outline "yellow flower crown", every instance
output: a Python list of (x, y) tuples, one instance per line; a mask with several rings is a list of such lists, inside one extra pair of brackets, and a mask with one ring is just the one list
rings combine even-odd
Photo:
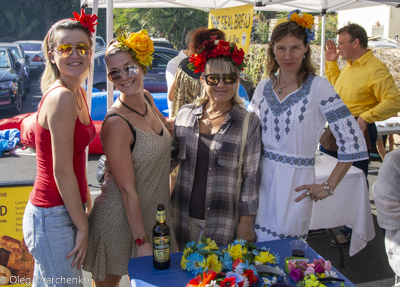
[(297, 24), (303, 28), (304, 29), (307, 36), (307, 43), (310, 43), (310, 41), (315, 39), (314, 18), (311, 14), (306, 13), (302, 13), (301, 10), (297, 9), (291, 12), (290, 12), (287, 18), (283, 18), (278, 21), (275, 27), (279, 25), (280, 24), (287, 22), (293, 22)]
[(153, 58), (152, 55), (154, 52), (153, 42), (149, 36), (146, 29), (140, 31), (135, 33), (128, 33), (126, 28), (121, 29), (117, 28), (116, 34), (118, 42), (112, 45), (123, 50), (128, 51), (137, 62), (143, 67), (145, 74), (147, 74), (148, 68), (152, 69), (152, 62)]

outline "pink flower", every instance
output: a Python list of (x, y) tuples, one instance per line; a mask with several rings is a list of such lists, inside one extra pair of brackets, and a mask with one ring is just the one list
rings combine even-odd
[(299, 268), (295, 269), (292, 269), (289, 274), (292, 279), (296, 282), (297, 282), (303, 279), (303, 271)]
[(300, 260), (298, 263), (299, 267), (303, 268), (301, 269), (304, 270), (308, 267), (307, 261), (303, 260)]
[(325, 261), (325, 266), (324, 267), (326, 271), (330, 272), (332, 268), (331, 262), (328, 260), (329, 261)]
[(293, 269), (294, 269), (298, 266), (291, 260), (289, 260), (288, 264), (288, 268), (289, 272)]
[(315, 269), (312, 267), (311, 266), (307, 267), (307, 268), (304, 272), (304, 276), (311, 275), (309, 274), (313, 274), (315, 273)]

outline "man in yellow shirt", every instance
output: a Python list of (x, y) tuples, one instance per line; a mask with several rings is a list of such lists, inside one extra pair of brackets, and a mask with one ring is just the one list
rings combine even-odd
[[(350, 24), (337, 31), (338, 39), (337, 48), (332, 40), (328, 40), (325, 49), (326, 65), (325, 69), (326, 77), (334, 87), (336, 91), (346, 105), (357, 121), (366, 139), (369, 150), (375, 145), (377, 137), (377, 131), (374, 122), (385, 120), (400, 111), (400, 93), (395, 84), (392, 76), (389, 72), (385, 64), (383, 63), (374, 56), (371, 50), (367, 49), (368, 43), (368, 39), (366, 31), (360, 25), (354, 24)], [(351, 235), (351, 229), (345, 226), (338, 237), (339, 243), (343, 246), (349, 246)], [(353, 165), (362, 169), (367, 177), (368, 173), (368, 160), (355, 162)], [(338, 67), (337, 59), (340, 54), (343, 61), (345, 59), (348, 63), (341, 72)], [(321, 146), (320, 150), (333, 156), (337, 157), (336, 151), (328, 150)], [(332, 241), (331, 246), (337, 247), (336, 243)]]

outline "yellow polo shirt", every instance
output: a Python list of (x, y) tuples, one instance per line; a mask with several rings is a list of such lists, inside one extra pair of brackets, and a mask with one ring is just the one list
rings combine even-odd
[(352, 63), (351, 61), (340, 71), (336, 61), (326, 61), (325, 72), (327, 78), (355, 118), (359, 116), (367, 122), (372, 123), (376, 121), (381, 121), (389, 118), (400, 111), (400, 93), (395, 84), (392, 76), (389, 72), (385, 64), (376, 58), (370, 49), (364, 55)]

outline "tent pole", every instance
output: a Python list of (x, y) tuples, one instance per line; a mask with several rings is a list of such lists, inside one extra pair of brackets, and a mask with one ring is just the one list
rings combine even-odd
[(321, 51), (320, 56), (321, 54), (320, 63), (320, 75), (322, 78), (324, 74), (325, 60), (325, 54), (324, 47), (325, 43), (326, 21), (326, 9), (323, 9), (321, 12), (322, 16), (322, 20), (321, 35)]
[[(107, 0), (106, 17), (106, 38), (107, 44), (106, 42), (107, 46), (113, 38), (113, 0)], [(114, 101), (113, 90), (113, 83), (111, 82), (107, 79), (107, 112), (109, 108), (110, 109)]]
[[(92, 44), (93, 42), (92, 49), (91, 66), (92, 68), (88, 77), (87, 84), (87, 103), (90, 115), (91, 113), (92, 98), (93, 80), (94, 64), (96, 40), (97, 30), (97, 26), (94, 26), (95, 30), (95, 31), (92, 35)], [(98, 15), (98, 0), (93, 0), (92, 14), (94, 14)]]

